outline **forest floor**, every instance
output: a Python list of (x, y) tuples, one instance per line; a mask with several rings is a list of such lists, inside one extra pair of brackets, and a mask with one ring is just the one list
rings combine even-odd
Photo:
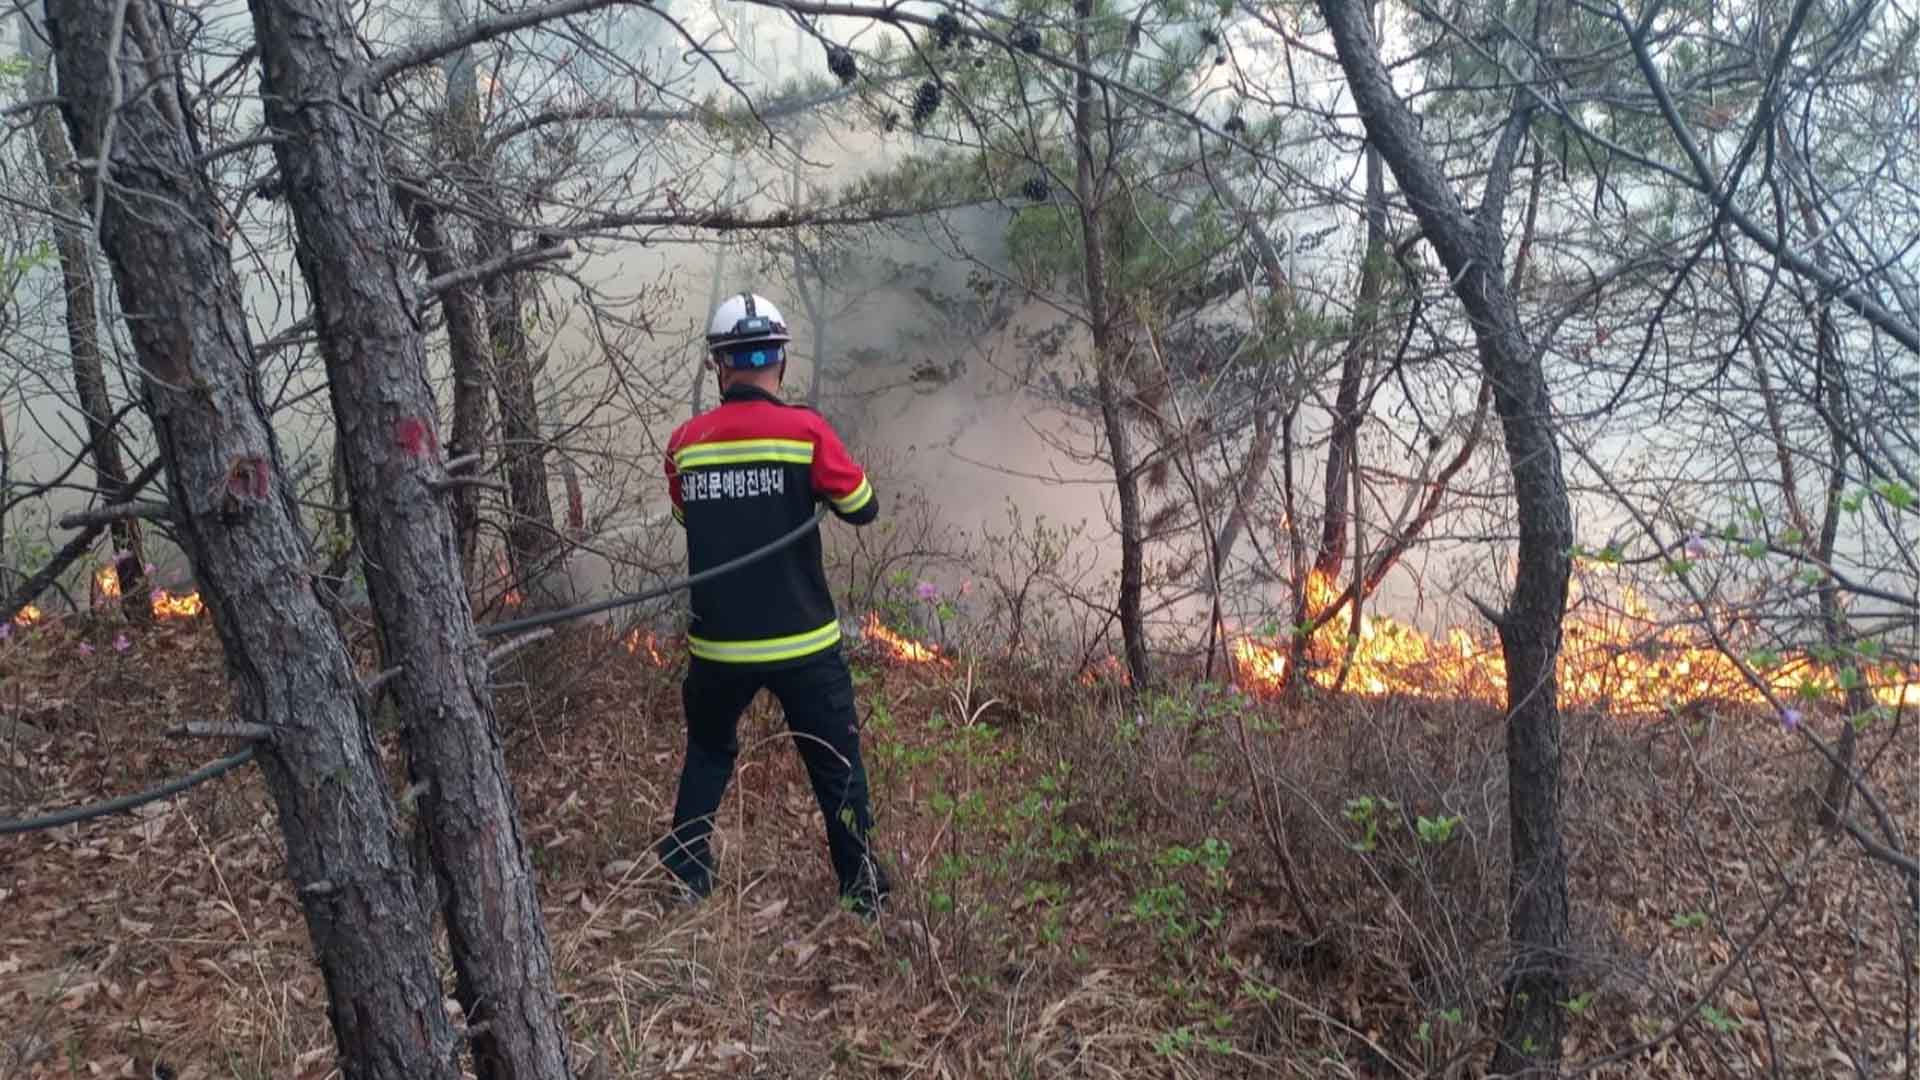
[[(668, 821), (682, 743), (674, 652), (663, 663), (599, 630), (580, 629), (527, 652), (500, 673), (499, 704), (529, 847), (539, 873), (577, 1067), (591, 1076), (1471, 1076), (1483, 1070), (1499, 1020), (1506, 847), (1501, 719), (1485, 706), (1379, 700), (1282, 704), (1196, 686), (1134, 710), (1105, 687), (1049, 686), (1039, 673), (953, 663), (910, 664), (854, 647), (883, 854), (897, 880), (893, 910), (874, 927), (838, 910), (812, 795), (764, 699), (742, 727), (743, 767), (722, 813), (723, 888), (700, 908), (671, 908), (649, 846)], [(1898, 1076), (1911, 1065), (1913, 925), (1898, 876), (1808, 820), (1819, 765), (1801, 742), (1767, 721), (1701, 709), (1650, 721), (1575, 714), (1565, 719), (1565, 808), (1575, 992), (1565, 1003), (1568, 1058), (1596, 1076)], [(324, 1077), (335, 1070), (323, 990), (284, 869), (271, 803), (251, 766), (142, 811), (0, 841), (0, 1076), (144, 1076), (155, 1060), (185, 1077)], [(0, 815), (13, 816), (115, 796), (192, 770), (228, 748), (164, 735), (184, 721), (224, 719), (228, 707), (218, 644), (204, 618), (138, 629), (72, 618), (0, 640)], [(1919, 835), (1920, 742), (1900, 719), (1862, 739), (1862, 752), (1905, 835)], [(378, 741), (398, 776), (397, 737), (384, 720)]]

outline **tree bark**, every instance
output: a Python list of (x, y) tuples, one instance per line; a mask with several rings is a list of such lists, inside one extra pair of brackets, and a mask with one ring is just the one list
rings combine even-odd
[[(462, 285), (446, 290), (440, 297), (447, 328), (452, 386), (451, 430), (445, 451), (448, 459), (482, 451), (487, 419), (487, 352), (489, 347), (478, 285)], [(463, 580), (472, 583), (477, 553), (480, 519), (480, 488), (462, 483), (447, 493)], [(421, 203), (408, 208), (412, 228), (430, 274), (437, 277), (454, 272), (460, 265), (434, 207)], [(466, 471), (478, 472), (479, 464)]]
[(1357, 437), (1361, 425), (1360, 394), (1373, 349), (1387, 261), (1386, 209), (1381, 157), (1376, 148), (1369, 146), (1366, 152), (1365, 253), (1360, 276), (1353, 331), (1343, 350), (1324, 476), (1322, 529), (1313, 571), (1331, 581), (1339, 572), (1346, 559), (1350, 526), (1350, 495), (1349, 466), (1355, 462)]
[(495, 719), (487, 669), (460, 576), (456, 532), (429, 484), (440, 477), (435, 415), (412, 279), (400, 251), (396, 211), (362, 73), (349, 62), (360, 50), (342, 0), (251, 0), (266, 112), (296, 229), (296, 255), (311, 292), (372, 607), (389, 662), (403, 668), (393, 685), (405, 724), (411, 768), (428, 786), (418, 803), (427, 826), (460, 998), (467, 1011), (477, 1074), (485, 1080), (568, 1077), (568, 1053), (552, 979), (550, 950)]
[[(1820, 412), (1833, 458), (1829, 473), (1819, 537), (1810, 538), (1823, 565), (1833, 565), (1848, 465), (1849, 445), (1845, 430), (1848, 412), (1846, 363), (1830, 303), (1822, 303), (1813, 318), (1819, 359), (1816, 370)], [(1845, 717), (1818, 811), (1819, 825), (1830, 831), (1839, 831), (1845, 821), (1853, 789), (1853, 770), (1857, 755), (1858, 730), (1852, 718), (1867, 714), (1874, 705), (1863, 680), (1856, 679), (1844, 689)], [(1855, 645), (1837, 584), (1829, 575), (1819, 585), (1818, 596), (1823, 641), (1842, 668), (1853, 666), (1844, 658)]]
[[(99, 341), (97, 290), (87, 239), (74, 227), (53, 223), (64, 288), (66, 328), (77, 403), (81, 413), (99, 490), (107, 504), (126, 501), (126, 475), (112, 421), (115, 411), (110, 398)], [(114, 521), (110, 527), (116, 557), (114, 571), (123, 614), (132, 622), (150, 622), (153, 613), (145, 582), (144, 540), (138, 519), (126, 518)], [(34, 122), (38, 150), (47, 181), (51, 206), (71, 217), (86, 216), (76, 176), (66, 171), (72, 158), (60, 117), (52, 110), (42, 110)], [(50, 86), (42, 39), (23, 10), (21, 35), (28, 62), (28, 96), (45, 96)]]
[[(1422, 142), (1415, 118), (1397, 95), (1375, 44), (1364, 6), (1351, 0), (1318, 0), (1366, 130), (1405, 193), (1473, 326), (1482, 369), (1493, 389), (1514, 485), (1519, 535), (1517, 576), (1505, 610), (1496, 618), (1508, 680), (1507, 742), (1510, 828), (1509, 935), (1511, 949), (1502, 1031), (1491, 1066), (1496, 1074), (1555, 1070), (1562, 1054), (1568, 981), (1566, 863), (1560, 819), (1560, 738), (1556, 670), (1571, 565), (1572, 519), (1549, 393), (1539, 360), (1520, 322), (1514, 293), (1503, 278), (1502, 216), (1516, 158), (1531, 117), (1518, 100), (1499, 136), (1478, 213), (1471, 216)], [(1553, 4), (1536, 10), (1535, 35), (1540, 35)]]
[[(1376, 147), (1366, 147), (1365, 251), (1358, 288), (1353, 331), (1343, 351), (1325, 463), (1321, 530), (1308, 579), (1298, 590), (1292, 622), (1297, 628), (1318, 620), (1324, 612), (1314, 609), (1315, 596), (1329, 593), (1345, 562), (1352, 523), (1350, 509), (1359, 499), (1359, 487), (1349, 478), (1349, 470), (1357, 470), (1357, 437), (1362, 422), (1360, 393), (1370, 358), (1384, 284), (1387, 241), (1386, 205), (1382, 161)], [(1290, 637), (1288, 662), (1283, 670), (1283, 686), (1292, 690), (1313, 660), (1309, 648), (1312, 634), (1298, 633)], [(1363, 596), (1357, 593), (1351, 601), (1356, 618)]]
[(1101, 210), (1103, 185), (1094, 177), (1094, 98), (1092, 81), (1086, 73), (1091, 64), (1087, 3), (1076, 0), (1075, 54), (1080, 70), (1076, 72), (1073, 124), (1076, 164), (1075, 193), (1082, 233), (1084, 283), (1096, 373), (1096, 388), (1116, 486), (1121, 564), (1117, 595), (1117, 610), (1132, 687), (1139, 691), (1152, 685), (1152, 666), (1145, 633), (1143, 608), (1144, 568), (1140, 487), (1116, 371), (1114, 330), (1106, 277), (1105, 229)]
[[(507, 483), (509, 588), (535, 607), (546, 607), (554, 599), (543, 586), (561, 543), (550, 495), (532, 359), (523, 320), (525, 275), (503, 272), (489, 277), (478, 289), (485, 347), (475, 355), (485, 363), (478, 368), (482, 384), (493, 387), (501, 422), (500, 466)], [(483, 264), (512, 254), (513, 231), (501, 223), (507, 216), (492, 148), (482, 129), (477, 64), (472, 47), (459, 49), (445, 58), (446, 98), (444, 141), (470, 198), (493, 211), (497, 219), (476, 226), (474, 261)], [(440, 15), (449, 32), (458, 32), (470, 17), (459, 0), (439, 0)], [(460, 376), (456, 367), (456, 425), (453, 442), (466, 452), (481, 448), (479, 442), (466, 442), (460, 426)], [(477, 499), (478, 491), (470, 488), (468, 498)]]
[[(546, 464), (547, 447), (541, 429), (534, 368), (523, 318), (525, 283), (521, 274), (505, 273), (488, 278), (483, 289), (493, 364), (493, 384), (501, 420), (502, 467), (506, 477), (510, 519), (507, 530), (513, 586), (529, 604), (546, 607), (553, 601), (545, 586), (560, 547), (560, 536), (556, 530)], [(487, 225), (480, 230), (481, 241), (477, 256), (482, 262), (507, 255), (511, 250), (511, 232)]]
[(1276, 416), (1281, 411), (1278, 405), (1263, 404), (1253, 411), (1253, 435), (1244, 467), (1233, 486), (1234, 502), (1213, 543), (1219, 561), (1224, 567), (1245, 527), (1250, 508), (1257, 498), (1261, 481), (1266, 478), (1276, 436)]
[(273, 729), (258, 761), (280, 816), (287, 863), (326, 984), (342, 1075), (357, 1079), (457, 1078), (456, 1051), (431, 950), (350, 656), (314, 593), (306, 565), (311, 556), (257, 380), (240, 287), (221, 239), (216, 194), (194, 163), (200, 151), (175, 88), (177, 44), (148, 0), (52, 0), (48, 22), (58, 67), (63, 112), (81, 159), (105, 158), (112, 183), (99, 197), (101, 243), (111, 264), (142, 373), (146, 403), (167, 472), (179, 530), (224, 649), (236, 718)]
[[(1815, 543), (1814, 553), (1823, 565), (1833, 565), (1850, 452), (1849, 372), (1842, 339), (1834, 317), (1832, 299), (1825, 296), (1806, 304), (1814, 328), (1816, 353), (1814, 408), (1821, 418), (1832, 456), (1827, 476), (1823, 516), (1818, 537), (1804, 537), (1803, 543)], [(1852, 718), (1865, 715), (1874, 705), (1863, 680), (1856, 679), (1843, 690), (1845, 718), (1818, 812), (1819, 825), (1837, 833), (1846, 820), (1853, 787), (1853, 772), (1858, 750), (1858, 730)], [(1827, 243), (1822, 220), (1812, 202), (1816, 186), (1805, 178), (1806, 166), (1787, 124), (1777, 124), (1792, 197), (1804, 227), (1814, 242), (1813, 261), (1824, 269), (1827, 262)], [(1837, 582), (1827, 575), (1819, 587), (1818, 599), (1823, 642), (1839, 659), (1855, 646)], [(1782, 468), (1791, 507), (1798, 511), (1789, 463)], [(1850, 666), (1844, 658), (1836, 660), (1843, 668)]]

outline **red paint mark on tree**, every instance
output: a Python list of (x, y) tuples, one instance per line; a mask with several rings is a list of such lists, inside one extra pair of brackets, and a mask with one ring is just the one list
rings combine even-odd
[(408, 416), (395, 421), (395, 441), (410, 457), (425, 458), (438, 451), (437, 437), (428, 422), (418, 417)]
[(226, 491), (235, 498), (265, 499), (270, 491), (270, 466), (266, 458), (256, 455), (249, 455), (237, 458), (230, 464), (226, 479)]

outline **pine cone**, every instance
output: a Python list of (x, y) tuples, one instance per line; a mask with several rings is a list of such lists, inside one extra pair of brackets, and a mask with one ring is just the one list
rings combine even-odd
[(935, 30), (937, 47), (943, 50), (949, 48), (959, 35), (960, 26), (959, 21), (951, 12), (943, 12), (935, 19)]
[(920, 84), (916, 91), (912, 109), (912, 119), (914, 126), (919, 127), (932, 117), (941, 103), (941, 89), (935, 80), (927, 80)]
[(829, 70), (844, 84), (851, 84), (858, 76), (857, 65), (852, 51), (840, 46), (833, 46), (828, 49), (827, 58)]

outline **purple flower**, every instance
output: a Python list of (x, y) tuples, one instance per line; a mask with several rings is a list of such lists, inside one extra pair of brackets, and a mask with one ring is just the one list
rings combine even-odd
[(1692, 535), (1687, 538), (1684, 549), (1688, 557), (1697, 559), (1706, 557), (1710, 552), (1705, 538), (1698, 535)]
[(131, 643), (126, 634), (123, 632), (116, 635), (112, 643), (113, 650), (123, 653), (131, 647)]
[(150, 562), (143, 563), (143, 575), (150, 577), (157, 571), (156, 565)]
[(940, 588), (932, 582), (922, 581), (916, 586), (916, 595), (923, 601), (932, 602), (938, 600), (940, 595)]
[(1799, 710), (1792, 708), (1787, 708), (1782, 712), (1781, 721), (1783, 730), (1790, 733), (1794, 731), (1799, 727), (1802, 717)]
[(159, 589), (155, 589), (150, 592), (150, 603), (158, 603), (164, 600), (166, 597), (164, 590)]
[(12, 632), (12, 622), (0, 622), (0, 641), (10, 639)]
[(83, 642), (78, 645), (78, 650), (82, 656), (92, 655), (96, 649), (89, 643)]

